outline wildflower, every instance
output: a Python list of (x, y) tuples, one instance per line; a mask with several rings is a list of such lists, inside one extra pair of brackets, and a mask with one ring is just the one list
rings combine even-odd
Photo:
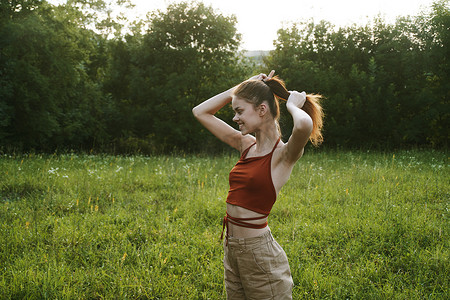
[(121, 260), (122, 260), (123, 263), (125, 259), (126, 259), (127, 255), (127, 253), (126, 252), (125, 252)]
[(27, 226), (24, 228), (28, 229), (30, 224), (31, 223), (27, 221), (25, 225)]
[(53, 167), (49, 169), (48, 172), (50, 174), (54, 174), (58, 175), (57, 172), (59, 168), (53, 168)]

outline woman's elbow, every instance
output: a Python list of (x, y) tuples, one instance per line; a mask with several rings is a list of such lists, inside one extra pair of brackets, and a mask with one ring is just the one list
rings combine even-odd
[(194, 116), (194, 117), (198, 119), (200, 115), (199, 107), (197, 106), (195, 106), (192, 110), (192, 112)]
[(297, 132), (301, 132), (307, 134), (308, 136), (312, 133), (313, 127), (313, 123), (312, 119), (308, 116), (305, 116), (296, 122), (293, 130)]

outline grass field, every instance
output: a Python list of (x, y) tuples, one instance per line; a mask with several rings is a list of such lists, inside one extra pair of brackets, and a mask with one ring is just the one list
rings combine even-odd
[[(237, 155), (207, 156), (146, 156), (46, 155), (4, 155), (0, 157), (0, 298), (9, 299), (224, 299), (221, 233), (228, 184), (228, 173), (238, 158)], [(450, 278), (449, 245), (450, 174), (448, 153), (438, 151), (362, 152), (309, 150), (297, 164), (289, 181), (282, 190), (269, 218), (272, 233), (287, 253), (294, 281), (294, 299), (448, 299)]]

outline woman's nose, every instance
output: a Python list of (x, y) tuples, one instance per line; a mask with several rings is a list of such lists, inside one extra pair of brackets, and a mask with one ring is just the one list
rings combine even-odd
[(238, 120), (237, 114), (235, 114), (232, 120), (235, 122), (239, 121)]

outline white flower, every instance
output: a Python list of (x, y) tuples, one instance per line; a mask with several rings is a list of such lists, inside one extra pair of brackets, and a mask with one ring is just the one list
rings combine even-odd
[(52, 167), (49, 171), (48, 169), (48, 173), (51, 174), (56, 174), (57, 176), (57, 170), (60, 168), (56, 168), (56, 169)]

